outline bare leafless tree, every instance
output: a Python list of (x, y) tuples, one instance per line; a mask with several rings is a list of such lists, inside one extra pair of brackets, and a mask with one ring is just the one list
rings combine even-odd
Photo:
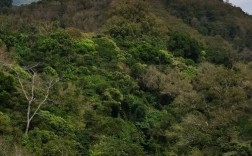
[[(50, 92), (52, 88), (52, 87), (60, 80), (56, 78), (52, 79), (42, 83), (44, 84), (45, 84), (45, 89), (44, 87), (45, 93), (44, 95), (39, 95), (35, 93), (38, 90), (35, 88), (39, 86), (35, 84), (41, 83), (36, 81), (44, 81), (41, 79), (35, 79), (40, 76), (31, 68), (29, 68), (25, 70), (29, 71), (32, 75), (30, 85), (26, 86), (24, 86), (24, 83), (23, 83), (19, 72), (14, 69), (12, 70), (14, 71), (16, 75), (22, 91), (24, 96), (27, 101), (27, 108), (26, 125), (25, 134), (28, 134), (30, 126), (30, 124), (34, 117), (45, 103), (47, 102), (49, 98)], [(36, 95), (40, 96), (37, 98), (34, 96)]]

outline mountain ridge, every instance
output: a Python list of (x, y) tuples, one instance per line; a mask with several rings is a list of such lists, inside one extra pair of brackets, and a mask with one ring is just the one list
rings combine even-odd
[(41, 0), (13, 0), (13, 5), (16, 5), (20, 6), (18, 5), (30, 4), (34, 2), (37, 2)]
[[(181, 0), (177, 1), (173, 0), (160, 0), (156, 1), (148, 0), (146, 2), (153, 10), (152, 14), (156, 14), (160, 11), (163, 12), (159, 17), (164, 19), (172, 15), (179, 19), (182, 19), (184, 23), (197, 30), (204, 36), (214, 36), (219, 35), (232, 44), (233, 44), (235, 50), (244, 51), (245, 56), (241, 56), (249, 59), (251, 58), (245, 54), (249, 50), (251, 54), (252, 45), (251, 32), (250, 28), (252, 27), (252, 16), (247, 15), (241, 10), (223, 2), (218, 0), (210, 1), (206, 3), (202, 0), (195, 0), (189, 1)], [(113, 16), (110, 12), (114, 9), (110, 7), (110, 3), (116, 6), (119, 1), (109, 0), (92, 1), (86, 0), (81, 0), (77, 1), (67, 0), (60, 3), (56, 1), (45, 1), (42, 3), (32, 4), (33, 9), (37, 7), (41, 9), (36, 9), (36, 16), (35, 18), (30, 6), (24, 6), (14, 10), (13, 14), (22, 20), (22, 15), (26, 15), (25, 20), (31, 20), (34, 18), (47, 22), (55, 21), (55, 19), (59, 19), (59, 24), (63, 27), (75, 27), (85, 31), (99, 31), (106, 25), (106, 21)], [(197, 10), (198, 13), (193, 12), (189, 10)], [(155, 4), (161, 4), (158, 6)]]

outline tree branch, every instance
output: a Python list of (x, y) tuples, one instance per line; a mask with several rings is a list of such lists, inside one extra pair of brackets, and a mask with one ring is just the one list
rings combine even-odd
[[(25, 67), (25, 70), (31, 73), (32, 73), (31, 84), (31, 90), (25, 90), (24, 84), (22, 83), (20, 75), (15, 69), (11, 68), (13, 66), (10, 64), (4, 64), (4, 63), (1, 65), (6, 66), (13, 70), (17, 76), (18, 81), (21, 87), (21, 89), (28, 103), (27, 110), (27, 116), (26, 118), (27, 122), (26, 127), (25, 134), (28, 134), (29, 129), (31, 121), (41, 108), (43, 104), (45, 104), (48, 99), (49, 101), (49, 96), (51, 88), (60, 80), (58, 79), (53, 79), (49, 81), (50, 82), (46, 84), (46, 92), (43, 99), (43, 95), (40, 103), (39, 101), (35, 101), (35, 97), (36, 85), (35, 87), (36, 82), (36, 78), (37, 74), (33, 69), (33, 67)], [(32, 103), (37, 104), (34, 112), (32, 113)], [(30, 94), (26, 93), (29, 92)]]
[(19, 83), (21, 87), (21, 89), (25, 97), (29, 102), (30, 100), (25, 90), (22, 82), (21, 83), (21, 79), (18, 73), (14, 70), (15, 74), (16, 73)]
[(36, 73), (32, 70), (31, 70), (33, 73), (32, 80), (32, 84), (31, 95), (32, 93), (30, 101), (31, 103), (34, 99), (34, 93), (35, 85), (35, 81)]
[(31, 121), (40, 109), (43, 104), (47, 101), (50, 93), (50, 89), (58, 82), (58, 79), (54, 81), (53, 80), (51, 81), (50, 82), (48, 86), (47, 85), (47, 90), (44, 100), (41, 101), (38, 105), (36, 109), (32, 115), (29, 119)]

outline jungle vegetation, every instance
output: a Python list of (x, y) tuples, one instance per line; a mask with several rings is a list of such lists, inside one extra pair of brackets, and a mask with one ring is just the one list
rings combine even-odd
[(11, 6), (11, 0), (1, 0), (0, 7), (0, 156), (20, 155), (25, 156), (147, 156), (215, 156), (219, 155), (232, 156), (247, 156), (252, 155), (252, 24), (252, 17), (241, 10), (219, 0), (206, 1), (202, 0), (67, 0), (43, 0), (29, 5), (17, 6)]

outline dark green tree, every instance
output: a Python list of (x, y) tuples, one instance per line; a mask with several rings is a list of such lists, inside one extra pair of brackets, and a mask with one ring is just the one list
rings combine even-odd
[(185, 57), (184, 58), (195, 60), (193, 61), (198, 62), (200, 58), (201, 54), (204, 50), (204, 48), (202, 44), (198, 42), (194, 39), (192, 38), (187, 34), (180, 32), (171, 32), (170, 35), (170, 39), (168, 42), (168, 50), (169, 50), (174, 53), (175, 56)]
[(11, 7), (12, 5), (12, 0), (1, 0), (0, 3), (0, 8), (7, 7)]

